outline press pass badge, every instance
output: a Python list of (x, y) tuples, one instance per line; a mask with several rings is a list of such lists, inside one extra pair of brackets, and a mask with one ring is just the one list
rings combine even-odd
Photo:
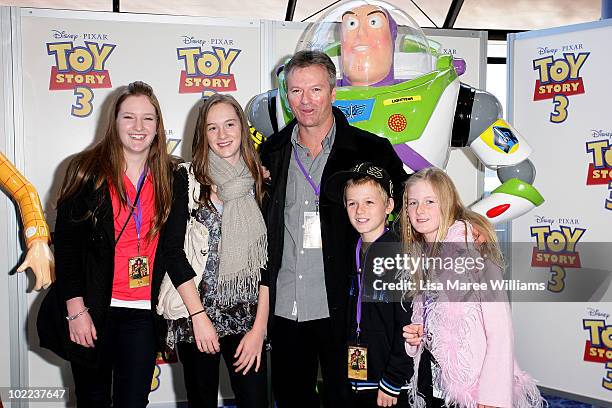
[(367, 348), (363, 346), (348, 345), (348, 378), (355, 380), (367, 380)]
[(304, 222), (303, 249), (311, 249), (322, 248), (321, 230), (319, 214), (316, 212), (304, 212)]
[(148, 258), (147, 256), (138, 256), (129, 258), (128, 263), (129, 287), (134, 288), (149, 286), (150, 282), (150, 278)]

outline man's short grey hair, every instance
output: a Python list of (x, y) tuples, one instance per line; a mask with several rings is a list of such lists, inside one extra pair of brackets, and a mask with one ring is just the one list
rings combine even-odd
[(287, 78), (292, 71), (297, 68), (305, 68), (314, 65), (318, 65), (326, 69), (328, 76), (328, 80), (331, 90), (336, 86), (336, 68), (330, 57), (324, 52), (316, 50), (303, 50), (296, 53), (284, 67), (285, 78)]

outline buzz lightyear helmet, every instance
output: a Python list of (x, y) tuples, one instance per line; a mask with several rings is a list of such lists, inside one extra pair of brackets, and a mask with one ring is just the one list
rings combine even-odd
[[(435, 69), (439, 44), (427, 39), (419, 25), (406, 12), (387, 2), (374, 0), (354, 0), (341, 3), (327, 10), (321, 18), (307, 29), (299, 41), (296, 51), (307, 49), (316, 49), (326, 52), (332, 59), (338, 69), (338, 85), (355, 85), (350, 78), (350, 72), (359, 70), (367, 77), (368, 70), (375, 72), (371, 79), (365, 78), (365, 86), (381, 86), (409, 80), (430, 72)], [(355, 60), (370, 52), (372, 57), (359, 67), (348, 66)], [(383, 77), (375, 78), (379, 67), (388, 72)], [(349, 60), (346, 54), (354, 52), (357, 57)], [(388, 52), (390, 61), (385, 61), (387, 57), (381, 54)], [(345, 56), (341, 55), (344, 48)], [(373, 44), (366, 44), (369, 40)]]

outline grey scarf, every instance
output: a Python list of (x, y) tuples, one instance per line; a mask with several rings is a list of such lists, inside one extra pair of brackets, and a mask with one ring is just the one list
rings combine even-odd
[(267, 260), (267, 242), (266, 229), (263, 218), (255, 198), (251, 192), (253, 188), (254, 180), (241, 155), (237, 166), (232, 166), (228, 161), (220, 157), (211, 150), (209, 152), (209, 161), (208, 168), (211, 179), (217, 187), (217, 195), (223, 202), (223, 209), (221, 227), (221, 242), (219, 250), (220, 265), (219, 263), (218, 292), (221, 305), (227, 306), (256, 298), (260, 277), (260, 268), (265, 267)]

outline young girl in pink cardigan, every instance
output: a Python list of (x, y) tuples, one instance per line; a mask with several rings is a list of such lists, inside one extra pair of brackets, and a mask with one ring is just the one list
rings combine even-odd
[[(541, 407), (544, 402), (533, 380), (519, 369), (513, 355), (513, 332), (509, 304), (497, 294), (493, 300), (490, 293), (473, 292), (461, 299), (461, 293), (447, 289), (446, 281), (456, 279), (462, 282), (482, 282), (482, 274), (491, 272), (501, 279), (502, 258), (493, 228), (486, 219), (463, 206), (453, 182), (441, 169), (429, 168), (412, 175), (406, 183), (401, 216), (402, 239), (408, 252), (418, 255), (426, 254), (430, 259), (468, 257), (483, 259), (484, 268), (471, 271), (455, 267), (426, 265), (412, 272), (412, 279), (416, 284), (413, 300), (412, 324), (403, 327), (406, 351), (414, 360), (416, 373), (423, 348), (427, 348), (433, 356), (432, 371), (436, 403), (440, 405), (474, 408), (499, 407)], [(414, 390), (411, 397), (413, 407), (425, 407), (424, 401)], [(475, 250), (473, 237), (474, 228), (486, 241)], [(442, 282), (444, 289), (427, 287), (428, 282)], [(416, 384), (416, 374), (411, 383)]]

